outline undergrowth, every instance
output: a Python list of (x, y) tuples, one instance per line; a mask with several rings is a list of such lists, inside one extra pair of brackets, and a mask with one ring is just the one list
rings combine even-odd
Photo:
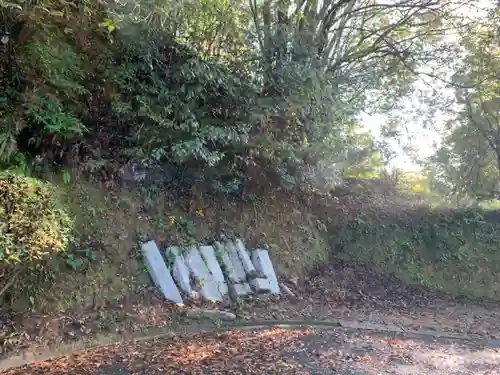
[(353, 258), (376, 267), (382, 271), (391, 272), (407, 282), (420, 284), (456, 295), (461, 295), (493, 298), (498, 299), (500, 295), (500, 221), (495, 211), (473, 210), (432, 210), (427, 207), (414, 207), (381, 217), (380, 215), (360, 214), (351, 222), (338, 225), (333, 240), (338, 249), (342, 249), (341, 256), (349, 258)]
[(72, 238), (73, 221), (66, 208), (60, 203), (56, 190), (53, 185), (28, 177), (21, 177), (11, 173), (0, 175), (0, 298), (11, 289), (25, 290), (28, 285), (27, 278), (46, 270), (48, 261), (59, 253), (66, 251)]
[[(65, 310), (78, 306), (97, 305), (119, 298), (147, 285), (140, 262), (137, 243), (154, 238), (161, 246), (211, 241), (221, 233), (239, 235), (249, 247), (262, 246), (269, 249), (281, 276), (306, 276), (316, 263), (328, 260), (327, 229), (346, 255), (392, 271), (410, 281), (476, 295), (497, 295), (497, 225), (477, 213), (417, 211), (409, 204), (396, 215), (376, 216), (364, 208), (374, 199), (363, 191), (346, 193), (363, 198), (358, 207), (331, 197), (344, 189), (344, 179), (355, 176), (382, 176), (384, 151), (369, 134), (360, 131), (357, 118), (369, 101), (364, 91), (389, 86), (379, 99), (407, 91), (414, 77), (400, 64), (392, 44), (399, 40), (408, 43), (404, 33), (384, 27), (360, 42), (347, 31), (346, 55), (355, 60), (330, 66), (332, 49), (345, 43), (328, 41), (326, 27), (345, 4), (313, 14), (314, 4), (308, 1), (311, 17), (285, 17), (281, 11), (270, 11), (267, 5), (249, 10), (248, 3), (210, 0), (200, 2), (118, 3), (96, 1), (0, 1), (0, 148), (0, 169), (15, 170), (22, 187), (28, 182), (45, 186), (47, 180), (62, 188), (65, 196), (50, 198), (40, 193), (37, 201), (24, 195), (28, 188), (3, 191), (2, 216), (7, 217), (0, 233), (1, 261), (37, 267), (10, 297), (10, 301), (27, 300), (32, 308)], [(387, 205), (399, 190), (380, 179)], [(384, 24), (390, 7), (373, 17), (374, 28)], [(412, 180), (407, 183), (416, 189), (410, 201), (419, 200), (424, 187)], [(51, 215), (57, 204), (66, 205), (70, 214)], [(11, 207), (19, 192), (22, 202), (14, 214)], [(46, 253), (65, 248), (58, 256), (44, 258)], [(327, 204), (310, 205), (315, 198), (326, 199)], [(354, 80), (349, 74), (350, 65), (354, 66)], [(364, 189), (377, 189), (377, 182)], [(325, 45), (311, 46), (313, 40)], [(417, 4), (415, 10), (427, 9)]]

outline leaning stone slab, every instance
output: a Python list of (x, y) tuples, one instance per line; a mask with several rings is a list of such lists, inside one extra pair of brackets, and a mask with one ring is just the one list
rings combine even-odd
[(219, 242), (215, 242), (214, 245), (216, 253), (218, 254), (221, 260), (221, 269), (225, 270), (226, 274), (225, 276), (227, 279), (228, 284), (232, 284), (237, 282), (235, 272), (234, 272), (232, 263), (228, 253), (225, 247)]
[(267, 250), (261, 249), (256, 250), (252, 251), (251, 258), (257, 272), (264, 274), (269, 282), (270, 288), (272, 294), (279, 294), (280, 290), (279, 286), (274, 269)]
[(227, 242), (225, 247), (229, 257), (232, 267), (233, 272), (232, 277), (235, 283), (242, 283), (247, 281), (247, 275), (244, 266), (239, 255), (238, 250), (232, 241)]
[(191, 286), (190, 272), (187, 266), (183, 255), (178, 247), (170, 247), (166, 249), (167, 257), (172, 257), (173, 262), (172, 269), (172, 275), (175, 281), (179, 287), (185, 294), (189, 296), (193, 296), (193, 290)]
[(257, 293), (263, 293), (261, 294), (269, 293), (271, 292), (271, 288), (269, 280), (266, 278), (254, 278), (249, 281), (249, 283), (252, 289)]
[(239, 256), (244, 269), (247, 275), (251, 277), (256, 274), (256, 269), (251, 261), (249, 256), (243, 243), (240, 239), (237, 239), (234, 244)]
[(270, 282), (269, 281), (262, 272), (258, 272), (253, 264), (243, 243), (241, 240), (237, 239), (235, 242), (235, 246), (244, 268), (248, 280), (253, 290), (258, 293), (269, 293), (271, 290)]
[(186, 264), (191, 272), (194, 276), (200, 288), (200, 292), (203, 298), (210, 301), (219, 301), (223, 299), (222, 295), (219, 291), (218, 284), (209, 270), (203, 259), (200, 254), (197, 248), (193, 246), (189, 249), (185, 255)]
[(150, 241), (143, 244), (142, 248), (147, 268), (150, 275), (153, 281), (160, 290), (166, 299), (170, 300), (182, 306), (183, 301), (179, 291), (167, 267), (155, 242), (156, 241)]
[(245, 296), (251, 293), (252, 291), (249, 285), (246, 281), (246, 274), (240, 260), (236, 249), (232, 243), (227, 243), (225, 246), (218, 242), (215, 242), (215, 247), (220, 255), (222, 262), (227, 274), (230, 296), (234, 299)]
[(222, 296), (226, 296), (228, 293), (228, 287), (225, 281), (223, 273), (218, 261), (213, 246), (200, 246), (199, 249), (200, 253), (206, 264), (210, 272), (217, 283), (219, 292)]

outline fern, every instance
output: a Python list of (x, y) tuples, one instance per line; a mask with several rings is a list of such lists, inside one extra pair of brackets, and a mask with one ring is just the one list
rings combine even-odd
[(0, 164), (8, 164), (12, 159), (15, 155), (17, 151), (17, 142), (15, 136), (10, 132), (0, 132)]
[(45, 82), (57, 91), (58, 95), (71, 99), (76, 99), (82, 95), (88, 94), (88, 92), (82, 84), (85, 78), (85, 75), (82, 66), (82, 57), (73, 51), (71, 46), (67, 44), (50, 44), (50, 45), (34, 44), (27, 45), (25, 48), (25, 67), (32, 76), (35, 75), (39, 77), (43, 77)]
[(87, 130), (81, 121), (74, 116), (64, 111), (63, 107), (59, 101), (54, 99), (50, 99), (43, 97), (37, 97), (34, 103), (29, 103), (25, 105), (25, 114), (30, 121), (41, 126), (44, 132), (49, 133), (62, 135), (63, 136), (80, 135)]

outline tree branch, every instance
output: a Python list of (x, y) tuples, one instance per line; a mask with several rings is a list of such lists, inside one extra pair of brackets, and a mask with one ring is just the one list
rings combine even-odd
[(21, 271), (19, 270), (13, 274), (11, 278), (0, 290), (0, 297), (14, 284)]

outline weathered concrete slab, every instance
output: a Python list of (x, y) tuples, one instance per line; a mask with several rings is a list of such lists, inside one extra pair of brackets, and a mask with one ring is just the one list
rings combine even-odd
[(222, 263), (220, 265), (222, 270), (223, 268), (226, 273), (225, 277), (227, 278), (228, 285), (237, 282), (237, 280), (234, 280), (234, 273), (232, 263), (228, 253), (224, 245), (219, 242), (215, 241), (217, 242), (214, 242), (214, 247), (216, 252), (220, 257)]
[(170, 300), (182, 306), (183, 301), (179, 291), (169, 271), (155, 242), (156, 241), (150, 241), (143, 244), (142, 248), (146, 264), (148, 271), (151, 276), (153, 281), (160, 290), (166, 299)]
[(223, 299), (222, 295), (219, 291), (218, 284), (209, 270), (200, 253), (197, 248), (193, 246), (185, 253), (185, 260), (188, 268), (194, 276), (199, 286), (202, 297), (210, 301), (219, 301)]
[(225, 280), (221, 267), (218, 262), (214, 248), (211, 246), (200, 246), (199, 249), (200, 253), (206, 264), (210, 272), (217, 283), (219, 291), (224, 298), (228, 293), (228, 287)]
[[(250, 286), (246, 280), (246, 274), (240, 260), (235, 247), (231, 242), (224, 245), (218, 242), (215, 242), (215, 247), (222, 260), (223, 266), (225, 268), (227, 275), (229, 287), (229, 293), (232, 299), (246, 296), (252, 292)], [(233, 264), (233, 258), (237, 262)]]
[(257, 293), (269, 293), (271, 290), (271, 286), (269, 280), (267, 280), (266, 275), (261, 272), (257, 271), (249, 256), (248, 252), (245, 247), (243, 243), (239, 238), (235, 242), (235, 246), (244, 268), (246, 273), (246, 277), (250, 284), (253, 290)]
[(258, 272), (264, 274), (269, 282), (272, 295), (273, 294), (279, 294), (280, 290), (276, 275), (271, 261), (267, 250), (262, 249), (259, 249), (252, 251), (251, 256), (252, 261), (257, 271)]
[(183, 255), (178, 247), (170, 247), (166, 249), (167, 257), (172, 257), (173, 261), (172, 270), (172, 275), (175, 281), (183, 293), (184, 292), (187, 296), (192, 296), (194, 292), (191, 285), (190, 273)]
[(222, 257), (225, 265), (228, 269), (230, 278), (233, 283), (239, 283), (246, 282), (246, 273), (240, 258), (239, 257), (238, 252), (235, 246), (232, 242), (227, 242), (224, 247), (224, 250), (227, 255)]
[(244, 269), (247, 275), (247, 276), (252, 278), (255, 277), (255, 276), (257, 272), (255, 267), (253, 264), (243, 243), (240, 239), (237, 239), (234, 244), (239, 256)]
[(249, 284), (245, 282), (246, 283), (230, 284), (229, 287), (229, 292), (232, 299), (235, 299), (243, 297), (248, 295), (252, 293), (252, 290)]
[(251, 288), (257, 293), (270, 293), (271, 291), (271, 286), (269, 280), (266, 278), (254, 278), (249, 281)]

